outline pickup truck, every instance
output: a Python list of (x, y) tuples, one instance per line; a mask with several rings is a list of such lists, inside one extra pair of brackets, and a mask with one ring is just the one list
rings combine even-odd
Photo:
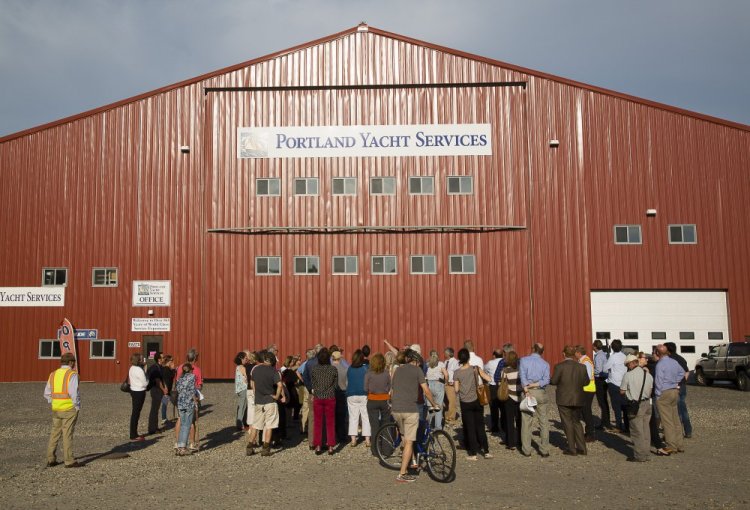
[(695, 374), (696, 382), (701, 385), (710, 386), (714, 380), (722, 380), (733, 381), (741, 391), (750, 391), (750, 342), (734, 342), (732, 343), (712, 346), (709, 353), (703, 353), (695, 368)]

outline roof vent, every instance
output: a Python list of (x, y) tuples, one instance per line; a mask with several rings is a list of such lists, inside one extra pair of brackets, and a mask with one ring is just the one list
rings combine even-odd
[(357, 28), (358, 33), (359, 32), (367, 32), (369, 28), (366, 22), (365, 21), (361, 21)]

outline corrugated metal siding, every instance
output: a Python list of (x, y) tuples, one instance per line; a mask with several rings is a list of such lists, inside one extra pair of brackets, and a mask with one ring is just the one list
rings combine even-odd
[[(741, 211), (750, 186), (745, 172), (750, 165), (749, 132), (618, 96), (456, 54), (377, 31), (346, 34), (134, 100), (0, 143), (0, 286), (38, 286), (43, 266), (69, 267), (66, 308), (0, 308), (1, 380), (42, 380), (57, 363), (37, 360), (38, 339), (51, 338), (64, 315), (80, 328), (99, 328), (101, 338), (117, 338), (117, 360), (88, 361), (88, 343), (79, 341), (84, 379), (118, 381), (127, 370), (128, 342), (143, 337), (130, 332), (130, 317), (146, 315), (146, 309), (131, 307), (131, 283), (137, 279), (170, 279), (174, 288), (171, 308), (155, 308), (156, 315), (172, 319), (172, 331), (164, 334), (165, 350), (180, 355), (193, 345), (200, 349), (206, 377), (232, 377), (232, 357), (238, 349), (279, 343), (283, 354), (302, 351), (317, 342), (343, 344), (348, 352), (365, 342), (380, 351), (384, 336), (395, 343), (420, 342), (427, 351), (473, 338), (481, 355), (510, 340), (524, 353), (533, 339), (545, 342), (553, 362), (564, 344), (590, 340), (590, 289), (728, 289), (732, 337), (750, 334), (750, 272), (747, 267), (749, 217)], [(425, 122), (491, 122), (494, 128), (493, 157), (355, 158), (239, 161), (235, 155), (237, 126), (266, 125), (408, 124)], [(484, 234), (402, 235), (245, 236), (205, 233), (206, 228), (257, 226), (434, 225), (439, 224), (525, 224), (528, 230)], [(494, 88), (204, 93), (204, 87), (425, 84), (528, 80), (528, 88)], [(669, 246), (666, 236), (668, 223), (697, 223), (697, 246)], [(643, 225), (643, 246), (614, 246), (613, 224), (636, 223)], [(477, 257), (477, 276), (447, 274), (447, 255), (473, 252)], [(475, 194), (466, 198), (446, 195), (445, 175), (475, 175)], [(282, 255), (283, 277), (258, 277), (253, 273), (256, 255)], [(100, 266), (120, 267), (119, 288), (91, 288), (91, 268)], [(436, 254), (438, 276), (408, 275), (410, 254)], [(321, 276), (292, 276), (293, 255), (320, 255)], [(406, 186), (409, 175), (435, 175), (435, 196), (411, 197)], [(371, 276), (370, 255), (397, 254), (399, 275)], [(359, 255), (359, 276), (331, 276), (332, 255)], [(396, 197), (369, 196), (369, 176), (398, 176)], [(319, 176), (321, 193), (318, 197), (293, 197), (292, 177)], [(331, 176), (358, 176), (357, 197), (331, 197)], [(255, 177), (282, 177), (282, 197), (255, 197)], [(645, 218), (647, 208), (657, 208), (657, 218)], [(561, 140), (558, 149), (548, 147), (552, 137)], [(181, 145), (191, 146), (188, 155), (178, 152)]]
[[(40, 286), (42, 267), (68, 267), (65, 308), (1, 308), (3, 358), (0, 362), (4, 380), (42, 380), (57, 362), (37, 360), (39, 339), (53, 339), (61, 319), (67, 315), (77, 328), (98, 328), (101, 339), (116, 339), (117, 360), (89, 360), (89, 342), (78, 342), (81, 371), (85, 380), (116, 381), (127, 371), (128, 340), (140, 340), (142, 335), (130, 333), (130, 317), (146, 317), (146, 308), (131, 308), (131, 281), (138, 279), (171, 279), (176, 300), (170, 309), (155, 308), (156, 316), (172, 317), (173, 332), (165, 334), (165, 348), (180, 353), (199, 340), (196, 307), (200, 295), (200, 244), (202, 237), (198, 172), (201, 151), (199, 145), (188, 155), (179, 154), (178, 146), (199, 139), (202, 97), (200, 86), (177, 90), (2, 144), (2, 202), (3, 262), (0, 266), (0, 280), (4, 286)], [(92, 267), (118, 266), (120, 283), (118, 288), (92, 288)]]

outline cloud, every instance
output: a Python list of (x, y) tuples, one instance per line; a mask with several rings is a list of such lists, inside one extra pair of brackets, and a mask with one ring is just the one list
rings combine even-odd
[(607, 2), (588, 0), (532, 0), (402, 1), (324, 0), (224, 1), (173, 0), (153, 1), (76, 0), (58, 1), (5, 1), (0, 19), (0, 69), (4, 92), (0, 97), (0, 136), (12, 133), (338, 32), (364, 21), (375, 27), (423, 40), (739, 122), (750, 123), (750, 105), (746, 90), (750, 75), (747, 52), (750, 42), (750, 2), (735, 0), (716, 2), (681, 0)]

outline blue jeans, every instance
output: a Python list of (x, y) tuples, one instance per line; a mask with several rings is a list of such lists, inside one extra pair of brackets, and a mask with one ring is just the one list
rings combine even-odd
[(183, 448), (187, 446), (189, 435), (190, 429), (193, 422), (194, 408), (192, 405), (188, 410), (179, 409), (180, 421), (180, 429), (178, 438), (178, 442), (177, 447)]
[(629, 422), (627, 414), (623, 412), (622, 407), (624, 398), (620, 393), (620, 387), (616, 386), (612, 383), (607, 383), (607, 389), (614, 414), (617, 429), (624, 431), (629, 431)]
[(169, 396), (165, 395), (162, 399), (161, 404), (161, 417), (163, 421), (167, 421), (167, 413), (168, 405), (171, 401)]
[[(439, 411), (434, 414), (434, 430), (439, 430), (443, 428), (443, 411), (442, 406), (445, 393), (445, 385), (439, 381), (431, 380), (428, 382), (428, 386), (433, 396), (434, 401), (440, 409)], [(425, 402), (425, 409), (430, 405)]]
[(679, 388), (679, 398), (677, 407), (680, 420), (684, 430), (684, 435), (692, 435), (692, 426), (685, 401), (687, 392), (687, 385), (684, 381)]

